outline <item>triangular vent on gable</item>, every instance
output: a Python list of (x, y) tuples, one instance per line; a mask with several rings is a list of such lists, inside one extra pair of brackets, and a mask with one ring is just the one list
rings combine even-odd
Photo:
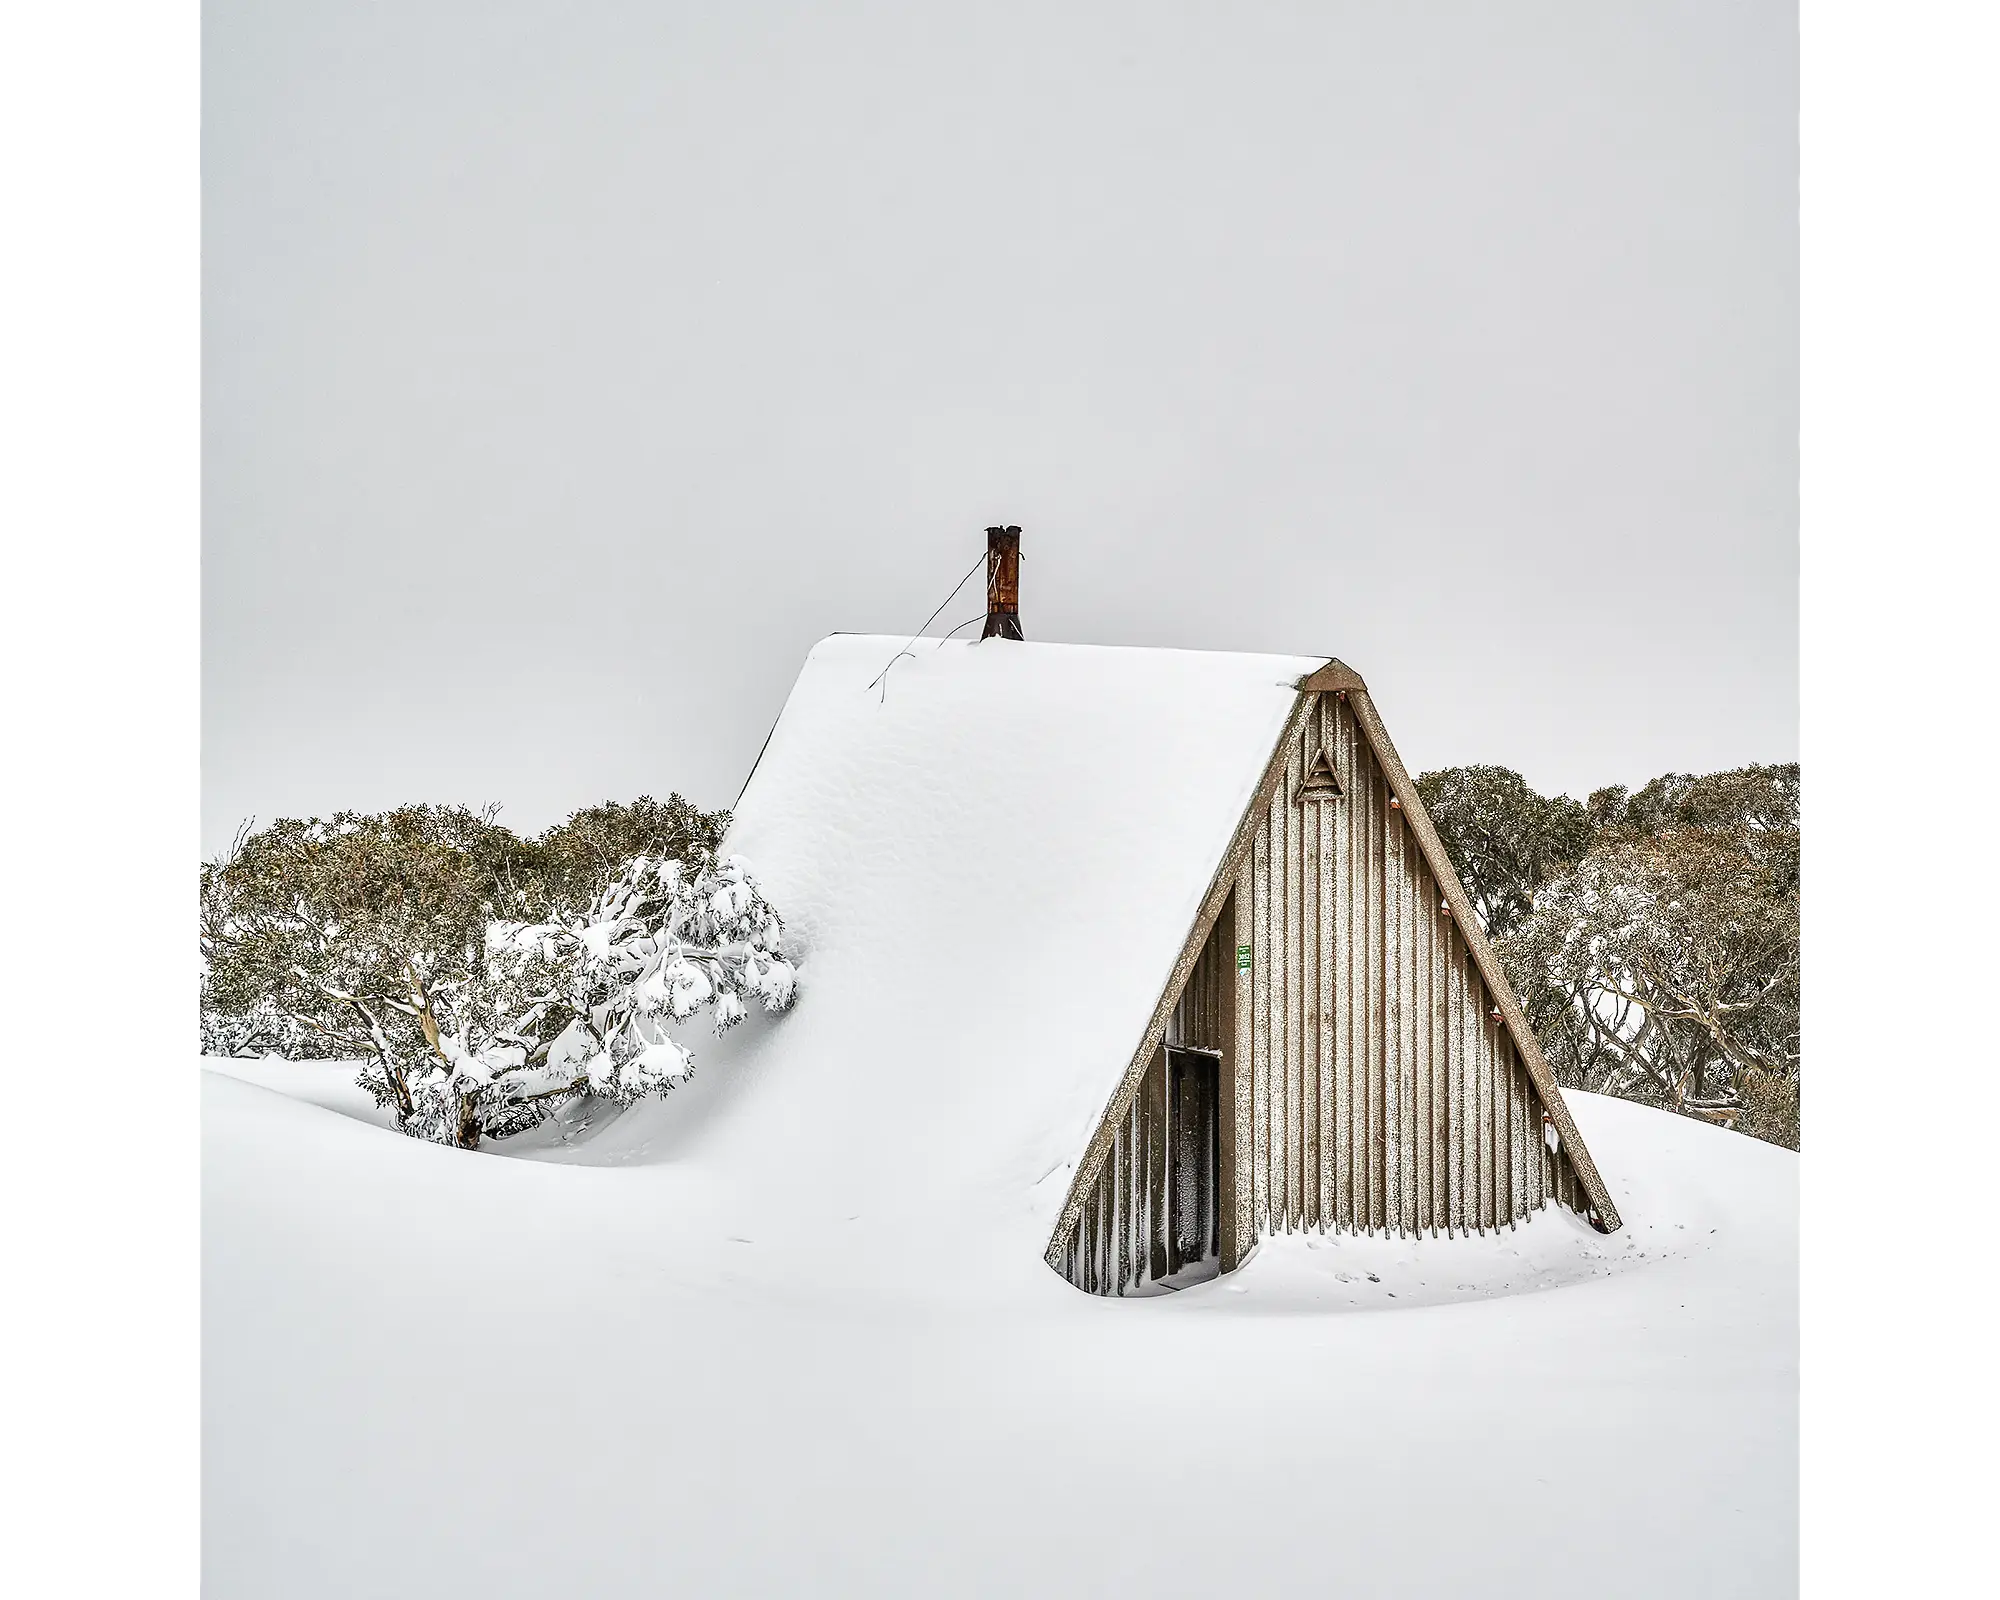
[(1343, 799), (1345, 792), (1326, 752), (1323, 748), (1317, 754), (1297, 792), (1296, 798), (1302, 801), (1308, 799)]

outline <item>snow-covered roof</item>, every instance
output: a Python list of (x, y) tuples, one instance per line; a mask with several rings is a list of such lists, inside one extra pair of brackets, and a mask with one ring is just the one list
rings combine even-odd
[(919, 641), (871, 688), (907, 640), (836, 634), (812, 650), (737, 808), (725, 849), (743, 855), (785, 920), (802, 964), (798, 1006), (782, 1019), (755, 1018), (722, 1041), (695, 1041), (698, 1077), (689, 1090), (633, 1114), (680, 1150), (765, 1197), (820, 1217), (901, 1213), (971, 1246), (973, 1233), (1035, 1270), (1078, 1158), (1141, 1037), (1196, 912), (1316, 658), (1012, 642)]

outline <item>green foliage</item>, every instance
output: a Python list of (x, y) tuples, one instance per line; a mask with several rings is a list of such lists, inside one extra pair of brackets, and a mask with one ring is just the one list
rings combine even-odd
[[(1656, 835), (1688, 828), (1712, 833), (1795, 832), (1799, 827), (1801, 791), (1799, 764), (1778, 765), (1755, 765), (1702, 776), (1669, 773), (1649, 782), (1600, 822), (1635, 832)], [(1599, 792), (1624, 796), (1623, 789)]]
[(1800, 1049), (1800, 771), (1795, 762), (1702, 775), (1666, 774), (1632, 793), (1619, 786), (1596, 791), (1586, 804), (1541, 797), (1505, 769), (1470, 768), (1423, 775), (1418, 784), (1550, 1062), (1564, 1083), (1712, 1116), (1772, 1141), (1797, 1147)]
[(676, 793), (663, 803), (645, 795), (630, 804), (608, 802), (578, 811), (537, 837), (528, 848), (540, 880), (552, 901), (573, 905), (594, 895), (631, 861), (642, 856), (656, 860), (694, 861), (713, 855), (730, 820), (727, 812), (704, 812)]
[(542, 892), (516, 837), (485, 811), (413, 805), (373, 816), (342, 812), (331, 819), (287, 819), (239, 837), (229, 854), (201, 870), (201, 916), (205, 1010), (227, 1018), (274, 1010), (307, 1054), (370, 1058), (381, 1068), (368, 1085), (405, 1125), (414, 1111), (408, 1076), (423, 1062), (442, 1061), (441, 1036), (469, 1025), (480, 1004), (488, 924), (498, 916), (525, 917)]
[(1567, 795), (1548, 799), (1532, 790), (1518, 773), (1498, 766), (1472, 766), (1425, 773), (1416, 780), (1417, 788), (1485, 928), (1496, 936), (1514, 928), (1532, 912), (1535, 893), (1546, 881), (1581, 858), (1593, 838), (1592, 822), (1585, 809)]

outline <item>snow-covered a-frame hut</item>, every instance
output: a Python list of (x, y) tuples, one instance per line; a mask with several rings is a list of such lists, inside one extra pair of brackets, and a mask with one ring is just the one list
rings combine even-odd
[(727, 848), (744, 853), (790, 924), (804, 963), (799, 1007), (761, 1035), (752, 1063), (771, 1113), (744, 1142), (777, 1154), (772, 1181), (843, 1211), (895, 1210), (916, 1259), (984, 1228), (1094, 1294), (1143, 1293), (1233, 1271), (1269, 1233), (1351, 1230), (1438, 1238), (1518, 1225), (1554, 1201), (1610, 1232), (1616, 1211), (1361, 677), (1337, 660), (1207, 652), (834, 635), (812, 650), (739, 803)]

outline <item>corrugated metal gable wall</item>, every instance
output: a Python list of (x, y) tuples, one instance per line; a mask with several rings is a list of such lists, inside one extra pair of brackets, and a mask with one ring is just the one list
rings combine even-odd
[[(1552, 1199), (1583, 1213), (1589, 1205), (1484, 981), (1444, 903), (1440, 888), (1345, 697), (1320, 693), (1283, 756), (1284, 770), (1263, 812), (1228, 907), (1206, 940), (1171, 1014), (1166, 1041), (1224, 1051), (1223, 1095), (1238, 1104), (1238, 1131), (1224, 1143), (1235, 1159), (1236, 1236), (1245, 1242), (1268, 1233), (1326, 1229), (1447, 1236), (1513, 1226)], [(1168, 1275), (1156, 1234), (1166, 1177), (1157, 1060), (1124, 1115), (1060, 1263), (1067, 1278), (1096, 1293), (1141, 1292)], [(1299, 799), (1299, 788), (1322, 748), (1327, 751), (1345, 796)], [(1249, 946), (1249, 971), (1238, 972), (1234, 941)]]
[[(1444, 903), (1437, 883), (1345, 698), (1324, 693), (1285, 757), (1285, 770), (1260, 823), (1238, 891), (1247, 892), (1252, 960), (1236, 1046), (1251, 1062), (1250, 1206), (1255, 1233), (1334, 1229), (1447, 1235), (1514, 1224), (1554, 1196), (1582, 1209), (1569, 1159), (1546, 1138), (1540, 1100)], [(1299, 786), (1324, 747), (1346, 795), (1299, 799)]]

